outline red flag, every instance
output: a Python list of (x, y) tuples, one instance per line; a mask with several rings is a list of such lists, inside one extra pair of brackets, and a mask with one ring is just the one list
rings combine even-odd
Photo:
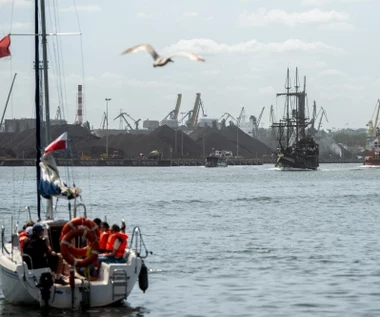
[(8, 56), (12, 55), (10, 53), (10, 52), (9, 48), (11, 43), (10, 36), (9, 34), (2, 39), (0, 41), (0, 58)]
[(58, 150), (62, 150), (67, 148), (67, 132), (64, 132), (64, 133), (46, 147), (44, 152), (43, 155), (44, 155), (50, 152)]

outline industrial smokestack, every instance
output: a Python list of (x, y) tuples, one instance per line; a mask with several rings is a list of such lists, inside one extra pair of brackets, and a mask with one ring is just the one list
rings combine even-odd
[(82, 85), (78, 85), (77, 102), (77, 113), (76, 118), (77, 116), (76, 124), (82, 125), (83, 121), (83, 98)]

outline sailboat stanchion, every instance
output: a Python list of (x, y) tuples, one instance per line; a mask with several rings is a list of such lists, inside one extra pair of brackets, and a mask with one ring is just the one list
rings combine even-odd
[(29, 215), (28, 219), (31, 220), (32, 220), (31, 215), (31, 211), (30, 206), (26, 206), (25, 208), (28, 212), (28, 217)]
[(72, 218), (71, 209), (71, 204), (72, 203), (68, 202), (68, 206), (69, 216), (69, 220), (73, 219)]
[(77, 216), (77, 207), (76, 200), (77, 200), (75, 196), (74, 201), (74, 209), (73, 214), (75, 219)]
[(8, 255), (10, 254), (6, 247), (5, 246), (5, 228), (3, 224), (1, 227), (1, 238), (2, 248), (2, 252), (4, 255), (4, 250)]

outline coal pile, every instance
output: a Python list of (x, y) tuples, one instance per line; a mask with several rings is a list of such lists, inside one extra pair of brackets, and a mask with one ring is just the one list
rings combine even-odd
[[(108, 152), (111, 158), (116, 151), (118, 158), (138, 158), (142, 152), (146, 158), (152, 150), (156, 150), (160, 151), (165, 159), (172, 158), (179, 158), (183, 156), (189, 158), (199, 158), (210, 153), (213, 149), (218, 150), (220, 149), (232, 151), (236, 156), (236, 141), (237, 131), (235, 126), (229, 127), (222, 130), (218, 130), (211, 128), (198, 128), (189, 135), (181, 130), (175, 130), (165, 125), (156, 129), (149, 134), (128, 134), (122, 133), (118, 135), (108, 135)], [(106, 153), (106, 137), (100, 138), (94, 135), (88, 130), (79, 125), (59, 125), (51, 127), (51, 139), (53, 140), (60, 136), (64, 131), (68, 131), (69, 143), (69, 150), (55, 153), (57, 157), (66, 157), (70, 156), (77, 158), (85, 156), (89, 158), (97, 159)], [(0, 156), (10, 158), (35, 158), (35, 128), (17, 133), (0, 133)], [(240, 130), (238, 130), (239, 148), (239, 156), (250, 158), (260, 157), (264, 154), (269, 154), (273, 152), (262, 143), (257, 140), (252, 138)]]
[(235, 156), (237, 152), (237, 142), (238, 144), (239, 156), (247, 158), (254, 158), (261, 157), (264, 155), (270, 155), (274, 151), (263, 143), (251, 137), (235, 126), (232, 125), (219, 130), (207, 127), (203, 128), (198, 128), (191, 133), (190, 135), (200, 147), (204, 145), (206, 154), (210, 153), (214, 150), (222, 150), (231, 151)]
[(149, 136), (155, 137), (163, 142), (167, 145), (169, 152), (172, 147), (173, 158), (181, 157), (183, 151), (183, 156), (190, 158), (199, 158), (202, 154), (202, 147), (197, 144), (194, 139), (187, 134), (181, 130), (175, 130), (171, 128), (166, 125), (163, 125), (151, 132)]
[(11, 155), (5, 157), (14, 158), (35, 158), (36, 154), (35, 147), (36, 149), (35, 140), (35, 129), (29, 129), (22, 132), (16, 133), (0, 133), (0, 148), (2, 149), (2, 153), (8, 153)]
[[(169, 146), (163, 142), (159, 139), (149, 135), (139, 134), (141, 135), (127, 134), (118, 134), (120, 135), (109, 136), (109, 153), (112, 153), (112, 151), (120, 151), (120, 152), (124, 158), (138, 158), (142, 152), (142, 154), (147, 157), (151, 151), (156, 150), (160, 151), (162, 153), (167, 157), (169, 152)], [(105, 136), (101, 140), (105, 146)], [(104, 154), (104, 147), (103, 152)]]

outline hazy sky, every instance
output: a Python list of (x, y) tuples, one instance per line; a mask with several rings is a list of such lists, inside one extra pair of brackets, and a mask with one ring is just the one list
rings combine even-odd
[[(266, 106), (261, 122), (265, 128), (269, 126), (269, 107), (273, 104), (277, 118), (282, 115), (284, 100), (276, 98), (276, 92), (283, 92), (287, 66), (291, 69), (292, 80), (297, 66), (301, 78), (307, 77), (308, 104), (311, 111), (313, 101), (325, 109), (329, 122), (323, 121), (322, 128), (364, 128), (372, 117), (380, 91), (380, 45), (378, 41), (380, 1), (374, 0), (175, 0), (112, 0), (108, 1), (88, 0), (49, 0), (48, 14), (48, 32), (82, 32), (82, 35), (60, 36), (61, 50), (54, 45), (49, 45), (49, 63), (51, 82), (51, 117), (54, 118), (58, 103), (57, 87), (64, 87), (62, 95), (65, 100), (65, 118), (71, 123), (75, 118), (77, 84), (84, 84), (85, 118), (95, 128), (99, 128), (106, 105), (105, 98), (112, 98), (109, 104), (110, 128), (119, 128), (119, 120), (111, 121), (122, 109), (136, 119), (163, 119), (175, 106), (177, 94), (182, 93), (181, 113), (192, 109), (196, 93), (200, 91), (206, 114), (211, 118), (220, 118), (226, 111), (236, 117), (244, 106), (247, 115), (259, 116), (261, 109)], [(0, 59), (0, 109), (2, 113), (14, 71), (18, 73), (11, 103), (5, 118), (33, 117), (34, 113), (33, 53), (33, 38), (29, 36), (12, 36), (12, 58)], [(0, 37), (10, 32), (20, 34), (33, 33), (33, 0), (0, 0)], [(186, 50), (198, 53), (207, 60), (204, 64), (181, 57), (176, 58), (175, 62), (162, 68), (152, 68), (153, 60), (145, 51), (122, 56), (121, 52), (129, 47), (141, 43), (150, 43), (162, 54)], [(63, 69), (56, 66), (57, 57), (63, 60)], [(57, 83), (57, 73), (65, 77), (63, 83)], [(53, 37), (48, 37), (49, 44), (55, 44)], [(59, 18), (52, 16), (54, 11)]]

